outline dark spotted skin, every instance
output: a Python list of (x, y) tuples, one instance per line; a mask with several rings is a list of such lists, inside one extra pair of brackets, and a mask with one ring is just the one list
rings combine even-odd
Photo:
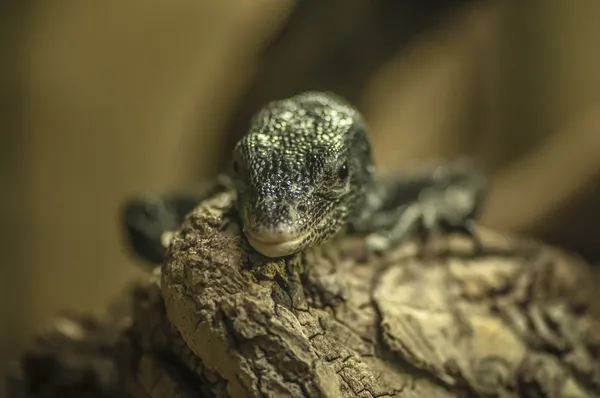
[[(375, 178), (370, 146), (363, 117), (356, 109), (339, 97), (329, 93), (307, 92), (290, 98), (269, 103), (253, 117), (247, 134), (235, 145), (230, 168), (213, 188), (200, 192), (154, 195), (126, 201), (123, 216), (127, 239), (137, 255), (153, 263), (160, 263), (165, 249), (161, 237), (164, 232), (177, 228), (193, 203), (198, 203), (219, 190), (232, 189), (237, 192), (236, 207), (248, 242), (259, 252), (270, 257), (287, 256), (324, 242), (342, 231), (367, 235), (367, 249), (369, 253), (380, 251), (397, 244), (420, 230), (435, 232), (446, 230), (462, 231), (474, 237), (474, 218), (485, 190), (485, 177), (469, 163), (461, 161), (385, 178)], [(166, 203), (157, 207), (157, 198), (161, 198)], [(144, 240), (145, 248), (134, 244)]]

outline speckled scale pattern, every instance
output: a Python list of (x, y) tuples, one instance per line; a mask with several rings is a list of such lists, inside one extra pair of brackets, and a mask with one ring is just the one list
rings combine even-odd
[[(362, 202), (372, 177), (372, 164), (370, 146), (366, 136), (363, 118), (357, 110), (340, 97), (323, 92), (307, 92), (282, 100), (269, 103), (256, 114), (252, 120), (247, 134), (240, 140), (234, 151), (234, 160), (238, 190), (238, 204), (245, 228), (257, 232), (275, 228), (284, 229), (292, 233), (309, 233), (304, 242), (298, 247), (298, 251), (326, 240), (339, 231), (356, 212)], [(346, 178), (339, 182), (340, 169), (345, 165), (348, 171)]]

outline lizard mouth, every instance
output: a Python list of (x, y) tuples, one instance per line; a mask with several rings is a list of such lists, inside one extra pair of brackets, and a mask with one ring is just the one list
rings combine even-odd
[(293, 254), (301, 250), (302, 248), (302, 244), (306, 239), (309, 234), (305, 233), (300, 235), (280, 234), (264, 234), (253, 232), (249, 230), (244, 230), (245, 234), (251, 246), (260, 253), (271, 258), (281, 257)]

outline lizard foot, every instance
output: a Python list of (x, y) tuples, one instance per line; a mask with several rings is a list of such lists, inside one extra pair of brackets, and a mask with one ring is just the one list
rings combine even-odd
[(473, 241), (475, 254), (481, 253), (483, 249), (475, 229), (475, 222), (472, 216), (474, 205), (472, 195), (457, 187), (458, 188), (434, 189), (425, 190), (420, 196), (418, 200), (407, 206), (405, 210), (400, 214), (394, 226), (389, 231), (380, 231), (369, 234), (365, 242), (365, 248), (367, 257), (380, 254), (404, 242), (417, 234), (425, 244), (429, 241), (431, 237), (440, 235), (444, 233), (459, 233), (467, 236)]

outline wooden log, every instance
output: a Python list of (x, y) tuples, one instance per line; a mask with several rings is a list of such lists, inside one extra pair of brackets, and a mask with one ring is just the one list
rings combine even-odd
[[(361, 238), (338, 238), (322, 246), (285, 259), (268, 259), (252, 251), (229, 211), (233, 197), (224, 193), (198, 206), (173, 237), (165, 265), (130, 291), (130, 303), (102, 324), (73, 318), (40, 339), (22, 360), (21, 374), (12, 376), (13, 397), (119, 396), (154, 397), (589, 397), (600, 396), (600, 327), (590, 266), (576, 257), (539, 242), (479, 230), (484, 250), (478, 253), (466, 238), (446, 235), (422, 244), (412, 241), (376, 258), (364, 259)], [(42, 372), (49, 363), (54, 373)]]

